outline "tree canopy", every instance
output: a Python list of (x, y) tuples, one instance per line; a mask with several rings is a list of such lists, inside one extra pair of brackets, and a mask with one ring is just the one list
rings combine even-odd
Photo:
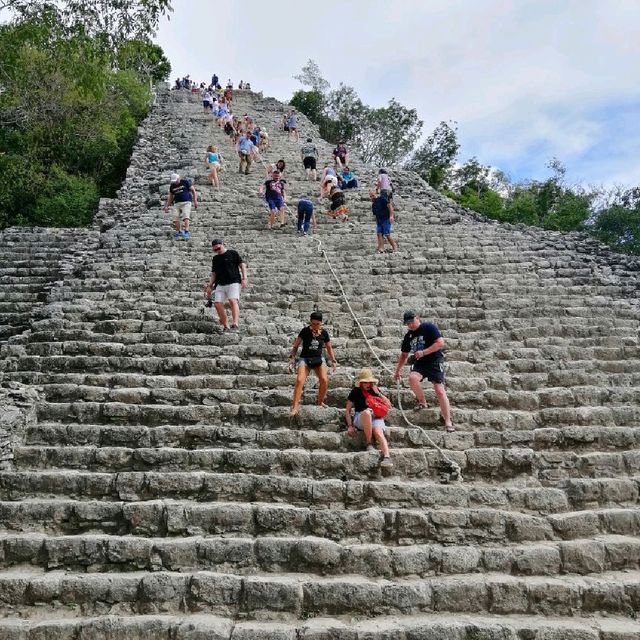
[[(16, 224), (78, 226), (89, 223), (100, 196), (112, 196), (125, 175), (138, 124), (149, 111), (149, 82), (168, 78), (171, 66), (160, 48), (149, 41), (147, 33), (141, 40), (131, 38), (158, 23), (154, 12), (169, 4), (165, 2), (77, 2), (61, 3), (16, 1), (4, 3), (14, 11), (13, 21), (0, 26), (0, 172), (9, 178), (0, 182), (0, 227)], [(112, 9), (97, 22), (90, 24), (94, 12), (108, 5)], [(122, 4), (122, 14), (115, 9)]]

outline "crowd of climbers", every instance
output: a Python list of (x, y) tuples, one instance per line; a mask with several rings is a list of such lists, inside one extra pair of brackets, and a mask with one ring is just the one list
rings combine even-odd
[[(234, 87), (230, 79), (223, 90), (215, 73), (209, 85), (192, 83), (188, 75), (175, 81), (175, 89), (189, 90), (201, 95), (203, 109), (230, 138), (239, 159), (238, 172), (248, 175), (254, 162), (259, 159), (265, 167), (265, 178), (258, 192), (268, 208), (268, 230), (286, 227), (287, 193), (284, 158), (270, 165), (262, 162), (261, 155), (269, 146), (269, 136), (265, 129), (257, 125), (248, 113), (237, 117), (233, 112)], [(422, 321), (414, 311), (406, 311), (402, 319), (407, 331), (402, 342), (394, 376), (399, 381), (404, 364), (410, 364), (409, 385), (417, 400), (416, 411), (427, 408), (422, 382), (425, 378), (432, 384), (447, 431), (454, 431), (445, 385), (443, 345), (444, 340), (438, 326)], [(324, 408), (328, 385), (328, 364), (336, 371), (337, 362), (328, 331), (322, 327), (323, 314), (316, 310), (311, 314), (309, 324), (302, 329), (294, 341), (289, 358), (289, 371), (297, 373), (289, 416), (297, 416), (306, 380), (312, 371), (318, 379), (317, 405)], [(346, 421), (350, 438), (361, 432), (366, 450), (380, 449), (382, 467), (392, 467), (384, 420), (392, 404), (379, 390), (377, 381), (370, 369), (362, 369), (356, 377), (355, 384), (346, 401)], [(204, 289), (207, 306), (215, 307), (223, 332), (237, 330), (240, 322), (240, 292), (247, 287), (247, 267), (237, 251), (226, 247), (222, 238), (212, 240), (213, 257), (210, 277)], [(327, 217), (346, 222), (349, 212), (345, 192), (360, 187), (359, 181), (349, 166), (349, 152), (343, 141), (337, 144), (328, 163), (318, 172), (319, 151), (310, 136), (299, 147), (302, 166), (308, 181), (319, 182), (319, 202), (329, 201)], [(376, 229), (376, 249), (384, 254), (386, 241), (394, 252), (398, 247), (392, 235), (394, 220), (393, 187), (387, 171), (382, 167), (369, 193)], [(198, 208), (198, 195), (191, 181), (174, 172), (171, 176), (165, 211), (173, 207), (175, 214), (175, 239), (189, 239), (191, 207)], [(297, 233), (304, 235), (315, 233), (317, 226), (314, 204), (310, 198), (300, 198), (297, 203)], [(220, 189), (220, 176), (226, 162), (216, 146), (208, 145), (206, 152), (207, 179), (215, 190)], [(299, 142), (299, 116), (293, 109), (283, 115), (281, 126), (290, 141)], [(250, 84), (241, 81), (238, 90), (250, 90)], [(225, 304), (231, 309), (230, 325)]]

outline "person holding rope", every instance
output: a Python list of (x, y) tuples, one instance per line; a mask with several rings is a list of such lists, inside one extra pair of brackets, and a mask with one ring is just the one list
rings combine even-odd
[[(391, 401), (381, 393), (377, 386), (378, 382), (370, 369), (362, 368), (358, 374), (353, 388), (349, 394), (346, 402), (345, 415), (349, 437), (355, 438), (359, 430), (363, 434), (367, 451), (375, 451), (374, 439), (379, 448), (382, 456), (380, 464), (381, 468), (389, 468), (393, 467), (389, 452), (389, 446), (385, 435), (386, 429), (384, 418), (392, 406)], [(352, 420), (352, 410), (356, 411)]]
[(409, 310), (404, 312), (403, 323), (408, 330), (403, 339), (401, 347), (401, 353), (394, 372), (394, 378), (399, 381), (401, 374), (401, 370), (411, 355), (413, 360), (411, 371), (409, 375), (409, 385), (418, 402), (416, 410), (427, 409), (425, 395), (421, 384), (425, 376), (432, 384), (440, 407), (440, 411), (445, 423), (445, 427), (448, 432), (452, 432), (456, 430), (451, 421), (450, 406), (444, 384), (445, 379), (444, 370), (444, 355), (442, 351), (444, 340), (439, 329), (435, 324), (428, 322), (422, 322), (414, 311)]
[(276, 169), (271, 172), (271, 177), (266, 180), (261, 187), (259, 195), (263, 195), (269, 210), (268, 227), (271, 231), (274, 228), (276, 216), (279, 212), (280, 229), (285, 226), (286, 191), (285, 189), (286, 181), (282, 180), (279, 170)]
[(313, 370), (319, 381), (317, 405), (321, 407), (326, 407), (325, 400), (328, 387), (328, 369), (323, 356), (323, 348), (325, 347), (331, 362), (333, 372), (335, 373), (337, 364), (328, 332), (322, 326), (323, 316), (320, 311), (311, 312), (309, 325), (303, 328), (295, 339), (288, 361), (290, 370), (292, 372), (298, 349), (302, 345), (300, 356), (297, 361), (297, 374), (291, 407), (289, 415), (293, 418), (298, 412), (305, 383), (310, 371)]

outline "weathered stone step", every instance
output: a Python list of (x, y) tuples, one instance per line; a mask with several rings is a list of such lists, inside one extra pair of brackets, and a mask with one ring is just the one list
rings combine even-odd
[[(299, 448), (273, 449), (248, 447), (240, 449), (212, 448), (185, 449), (172, 447), (158, 448), (99, 447), (87, 445), (83, 446), (22, 446), (14, 448), (14, 460), (16, 467), (22, 470), (53, 469), (68, 469), (112, 472), (133, 471), (196, 471), (203, 470), (221, 473), (248, 473), (324, 479), (335, 478), (345, 480), (375, 478), (381, 475), (379, 452), (355, 452), (310, 450)], [(525, 474), (536, 476), (536, 471), (549, 482), (562, 480), (579, 475), (582, 466), (587, 466), (593, 471), (586, 476), (611, 477), (630, 475), (640, 471), (640, 455), (636, 452), (613, 454), (592, 453), (581, 457), (574, 454), (535, 454), (531, 449), (514, 447), (509, 449), (491, 448), (471, 449), (465, 452), (447, 452), (460, 466), (469, 479), (513, 478)], [(408, 478), (438, 477), (440, 456), (435, 450), (395, 447), (393, 453), (394, 469), (384, 469), (384, 475), (398, 475)]]
[[(217, 424), (225, 420), (237, 424), (240, 419), (244, 425), (254, 427), (266, 420), (277, 426), (288, 426), (291, 421), (288, 414), (289, 393), (273, 391), (268, 404), (254, 404), (251, 398), (246, 398), (247, 402), (242, 402), (242, 398), (229, 397), (227, 402), (221, 401), (209, 405), (131, 404), (124, 402), (42, 402), (38, 409), (39, 419), (63, 422), (99, 422), (107, 424), (153, 425), (210, 423)], [(536, 412), (507, 410), (454, 408), (453, 418), (457, 426), (464, 431), (491, 429), (498, 431), (517, 430), (529, 430), (541, 427), (560, 427), (568, 425), (601, 426), (616, 426), (621, 427), (637, 425), (640, 418), (640, 407), (622, 405), (605, 407), (599, 406), (542, 409)], [(343, 424), (343, 397), (337, 408), (320, 409), (314, 406), (303, 406), (295, 421), (301, 425), (317, 420), (321, 422)], [(440, 424), (439, 409), (434, 408), (412, 413), (411, 418), (414, 423), (432, 429)], [(397, 408), (390, 412), (389, 424), (402, 425)]]
[(176, 640), (435, 640), (529, 640), (534, 638), (538, 640), (570, 638), (574, 640), (633, 640), (640, 635), (640, 625), (627, 617), (561, 617), (545, 615), (496, 615), (435, 613), (407, 616), (379, 616), (350, 620), (322, 617), (281, 622), (242, 621), (205, 614), (164, 614), (126, 615), (120, 614), (92, 618), (78, 616), (50, 621), (6, 619), (0, 621), (0, 631), (4, 640), (38, 640), (55, 637), (55, 640), (93, 640), (97, 638), (112, 640), (155, 640), (166, 637)]
[(0, 567), (4, 569), (38, 567), (48, 571), (61, 569), (79, 572), (182, 571), (204, 570), (245, 575), (257, 572), (313, 573), (320, 575), (340, 575), (357, 574), (369, 577), (396, 578), (495, 572), (522, 576), (529, 575), (584, 574), (614, 571), (635, 570), (640, 568), (640, 539), (626, 536), (600, 536), (594, 539), (578, 539), (569, 541), (519, 545), (446, 546), (435, 544), (397, 546), (341, 544), (314, 537), (288, 538), (266, 536), (257, 538), (193, 536), (181, 539), (96, 535), (52, 536), (41, 534), (0, 534)]
[(356, 576), (320, 577), (304, 574), (274, 576), (266, 575), (239, 576), (203, 571), (178, 573), (164, 571), (155, 573), (137, 572), (122, 574), (73, 574), (54, 572), (26, 576), (20, 572), (7, 571), (0, 574), (0, 592), (5, 611), (24, 616), (37, 604), (39, 615), (46, 613), (91, 615), (121, 612), (140, 614), (155, 612), (179, 613), (185, 610), (261, 619), (286, 614), (304, 617), (328, 615), (403, 615), (430, 612), (555, 615), (585, 615), (603, 612), (629, 616), (639, 609), (638, 596), (640, 572), (610, 572), (580, 577), (518, 577), (497, 573), (405, 579), (392, 581), (381, 579), (374, 580)]
[[(188, 449), (208, 448), (222, 445), (228, 448), (241, 448), (245, 447), (286, 449), (299, 447), (309, 450), (322, 449), (328, 451), (346, 450), (361, 447), (361, 441), (348, 439), (343, 427), (336, 426), (334, 430), (303, 429), (293, 428), (259, 429), (244, 427), (205, 425), (169, 425), (156, 427), (69, 423), (42, 422), (27, 428), (24, 438), (26, 446), (77, 446), (82, 445), (142, 447), (178, 447)], [(439, 446), (451, 451), (465, 451), (475, 448), (490, 447), (507, 448), (518, 447), (547, 452), (568, 450), (577, 453), (625, 451), (640, 447), (640, 427), (578, 427), (570, 426), (559, 429), (538, 429), (526, 431), (497, 431), (453, 432), (426, 430), (427, 436)], [(390, 426), (386, 437), (392, 446), (401, 446), (407, 448), (432, 446), (420, 430), (410, 427)]]
[(49, 496), (67, 496), (82, 500), (90, 499), (131, 501), (164, 498), (200, 501), (253, 501), (281, 503), (286, 502), (299, 506), (313, 505), (319, 508), (341, 507), (350, 509), (379, 506), (386, 507), (455, 507), (476, 508), (491, 507), (543, 514), (560, 512), (575, 509), (634, 505), (638, 502), (639, 479), (588, 479), (568, 480), (565, 490), (536, 486), (515, 486), (511, 484), (461, 483), (442, 485), (427, 481), (388, 479), (382, 481), (343, 481), (246, 474), (219, 474), (208, 472), (145, 472), (105, 473), (66, 471), (0, 472), (0, 498), (10, 501), (19, 501), (26, 498), (40, 499)]
[[(232, 388), (169, 388), (129, 387), (119, 388), (69, 383), (42, 384), (44, 398), (51, 402), (72, 402), (83, 400), (102, 402), (126, 402), (132, 404), (207, 404), (221, 402), (289, 405), (293, 376), (283, 381), (278, 375), (279, 385), (267, 385), (265, 390), (260, 381), (252, 382), (246, 388), (237, 381)], [(485, 391), (458, 391), (450, 388), (448, 395), (452, 406), (462, 409), (501, 409), (521, 411), (534, 411), (549, 408), (568, 408), (589, 406), (610, 407), (614, 408), (619, 405), (640, 405), (640, 387), (606, 389), (599, 387), (576, 386), (572, 388), (550, 388), (524, 392), (489, 389)], [(332, 376), (328, 400), (329, 404), (338, 404), (346, 399), (352, 387), (352, 380), (343, 374), (340, 378)], [(407, 407), (415, 405), (415, 399), (409, 390), (404, 389), (401, 393), (402, 405)], [(262, 365), (263, 378), (268, 377), (268, 365), (265, 361)], [(258, 370), (258, 359), (250, 362)], [(429, 399), (435, 403), (435, 396), (431, 392)], [(391, 391), (387, 390), (388, 395), (396, 395)]]
[[(289, 371), (278, 373), (271, 362), (268, 371), (257, 374), (227, 373), (193, 376), (161, 375), (115, 372), (95, 373), (40, 371), (18, 371), (5, 373), (5, 379), (44, 387), (49, 384), (70, 384), (112, 388), (187, 389), (225, 389), (249, 387), (267, 389), (286, 388), (291, 386), (292, 377)], [(464, 362), (447, 362), (447, 388), (450, 395), (456, 392), (486, 392), (490, 386), (522, 400), (532, 397), (528, 392), (538, 392), (549, 393), (549, 389), (561, 387), (562, 393), (573, 393), (575, 387), (590, 387), (598, 389), (602, 386), (634, 392), (640, 387), (640, 374), (611, 373), (606, 375), (574, 370), (565, 370), (546, 373), (523, 373), (484, 377), (472, 377), (472, 370)], [(349, 387), (355, 373), (342, 366), (331, 377), (332, 388)], [(411, 397), (403, 387), (402, 395), (403, 405), (412, 406)], [(396, 396), (396, 391), (387, 389), (388, 393)], [(6, 346), (3, 354), (8, 355), (9, 351)], [(496, 396), (504, 404), (503, 396)], [(313, 384), (315, 378), (310, 378), (309, 384)], [(428, 386), (424, 391), (429, 394)]]

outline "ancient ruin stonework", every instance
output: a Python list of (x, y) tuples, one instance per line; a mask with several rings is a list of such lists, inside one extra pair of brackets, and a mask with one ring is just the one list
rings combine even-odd
[[(377, 254), (368, 191), (378, 170), (355, 159), (350, 163), (364, 188), (348, 193), (349, 223), (329, 222), (318, 206), (318, 236), (378, 357), (392, 368), (400, 352), (402, 310), (412, 308), (441, 327), (446, 341), (447, 385), (457, 432), (444, 432), (431, 390), (428, 409), (410, 415), (463, 471), (464, 483), (441, 484), (436, 450), (393, 409), (387, 419), (394, 469), (381, 473), (377, 453), (363, 451), (345, 436), (343, 408), (357, 368), (372, 366), (391, 396), (395, 383), (375, 363), (313, 238), (296, 235), (290, 218), (284, 230), (267, 231), (267, 213), (257, 193), (265, 172), (257, 163), (249, 176), (240, 175), (231, 143), (188, 92), (165, 92), (142, 127), (126, 180), (115, 199), (102, 201), (93, 228), (86, 230), (5, 230), (0, 247), (0, 382), (0, 447), (0, 640), (554, 640), (635, 640), (640, 637), (640, 376), (638, 259), (616, 255), (588, 237), (501, 225), (464, 210), (432, 190), (412, 172), (395, 171), (398, 253)], [(315, 381), (310, 379), (299, 416), (288, 419), (293, 380), (286, 363), (291, 344), (313, 309), (323, 310), (340, 367), (330, 379), (328, 408), (314, 407)], [(248, 261), (249, 287), (241, 297), (241, 330), (223, 334), (203, 300), (213, 237), (222, 237)], [(270, 133), (269, 163), (284, 157), (290, 206), (304, 195), (317, 202), (318, 184), (306, 182), (297, 145), (278, 128), (287, 106), (252, 92), (237, 92), (235, 113), (249, 113)], [(194, 179), (200, 198), (189, 241), (173, 239), (172, 218), (161, 209), (172, 171)], [(204, 162), (208, 144), (216, 144), (226, 160), (219, 192), (208, 186)], [(300, 138), (312, 135), (326, 162), (331, 149), (303, 117)], [(414, 397), (404, 385), (401, 403), (411, 411)]]

